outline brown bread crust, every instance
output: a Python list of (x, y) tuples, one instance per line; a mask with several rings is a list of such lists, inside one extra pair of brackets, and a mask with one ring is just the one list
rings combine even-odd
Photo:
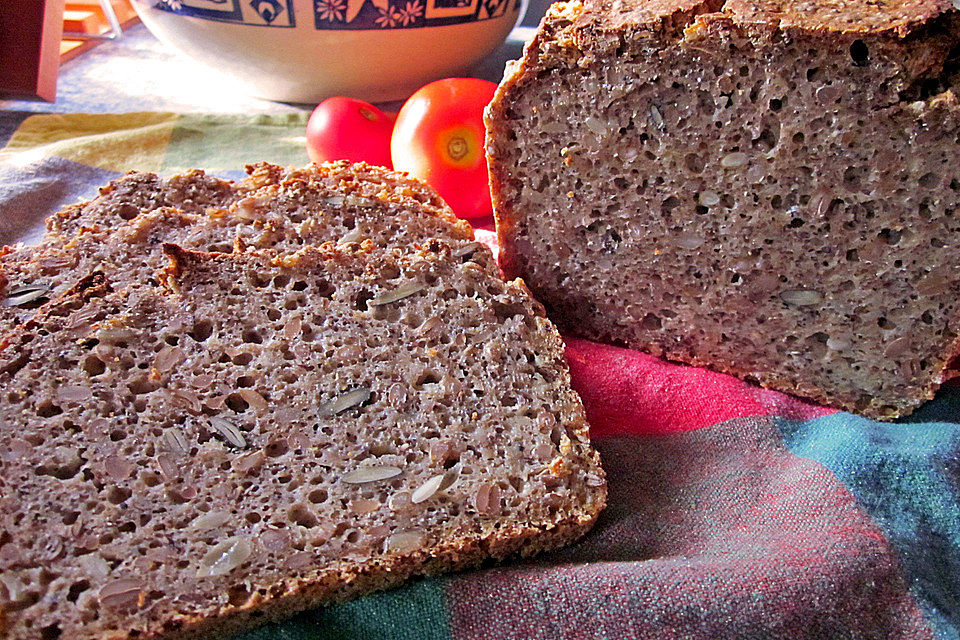
[(960, 108), (954, 88), (960, 68), (960, 13), (946, 0), (883, 3), (832, 1), (810, 3), (740, 0), (698, 2), (575, 0), (553, 5), (520, 61), (509, 69), (486, 113), (488, 162), (504, 274), (524, 278), (561, 328), (585, 337), (625, 344), (675, 361), (708, 367), (874, 418), (889, 419), (911, 412), (953, 374), (946, 365), (958, 353), (960, 276), (952, 216), (959, 205), (955, 157), (960, 153)]

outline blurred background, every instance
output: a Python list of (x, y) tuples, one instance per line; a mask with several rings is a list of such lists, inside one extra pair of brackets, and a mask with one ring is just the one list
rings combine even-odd
[[(282, 103), (250, 97), (248, 89), (236, 80), (163, 45), (139, 21), (126, 0), (113, 0), (112, 5), (123, 34), (111, 40), (112, 26), (100, 8), (101, 0), (79, 0), (79, 4), (66, 1), (63, 29), (67, 32), (89, 32), (93, 38), (63, 38), (59, 48), (59, 76), (56, 81), (56, 102), (16, 99), (0, 100), (0, 110), (51, 113), (112, 113), (142, 111), (162, 111), (224, 113), (275, 113), (308, 111), (316, 104)], [(498, 82), (502, 76), (505, 63), (520, 56), (524, 42), (530, 38), (550, 3), (546, 0), (530, 0), (528, 9), (519, 26), (512, 31), (505, 42), (473, 68), (470, 75)], [(25, 23), (22, 12), (8, 11), (6, 18), (0, 14), (0, 26), (8, 45), (16, 38), (25, 39), (24, 30), (38, 28)], [(20, 0), (3, 0), (9, 10)], [(381, 104), (387, 108), (398, 109), (400, 102)]]

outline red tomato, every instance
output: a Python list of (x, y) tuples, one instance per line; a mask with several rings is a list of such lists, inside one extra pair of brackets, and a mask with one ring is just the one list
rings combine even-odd
[(395, 118), (367, 102), (344, 97), (333, 97), (321, 102), (310, 116), (306, 129), (307, 151), (311, 160), (315, 162), (346, 160), (353, 162), (364, 161), (369, 164), (391, 168), (390, 149), (390, 138)]
[(452, 208), (457, 215), (463, 218), (474, 218), (491, 215), (492, 209), (484, 147), (485, 128), (482, 116), (484, 108), (492, 100), (497, 84), (479, 79), (452, 78), (433, 82), (421, 88), (408, 99), (399, 112), (391, 140), (391, 155), (395, 170), (405, 171), (431, 185)]

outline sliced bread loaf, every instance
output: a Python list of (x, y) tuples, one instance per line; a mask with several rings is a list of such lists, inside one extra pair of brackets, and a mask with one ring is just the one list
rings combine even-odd
[(249, 167), (250, 178), (239, 183), (227, 183), (195, 171), (165, 179), (149, 174), (132, 174), (109, 185), (97, 199), (53, 216), (41, 245), (8, 248), (0, 263), (7, 280), (0, 320), (5, 325), (17, 324), (34, 313), (37, 308), (66, 291), (98, 267), (125, 273), (124, 284), (154, 279), (157, 270), (167, 262), (160, 249), (162, 242), (173, 242), (190, 249), (224, 252), (254, 248), (288, 253), (307, 245), (317, 245), (327, 242), (354, 242), (368, 239), (385, 248), (413, 248), (434, 237), (465, 245), (473, 242), (472, 228), (458, 219), (430, 188), (405, 176), (374, 167), (339, 163), (289, 170), (263, 163)]
[(173, 261), (158, 283), (133, 282), (115, 270), (96, 270), (5, 337), (0, 362), (0, 547), (0, 635), (20, 640), (214, 637), (313, 605), (396, 583), (410, 576), (475, 565), (484, 559), (553, 548), (586, 532), (605, 502), (604, 476), (588, 438), (582, 407), (570, 385), (559, 336), (520, 282), (506, 283), (458, 247), (436, 240), (417, 250), (386, 250), (369, 243), (307, 248), (291, 255), (196, 253), (168, 243), (162, 248)]
[(574, 0), (553, 5), (521, 60), (507, 74), (487, 112), (487, 149), (504, 273), (522, 277), (562, 328), (590, 338), (618, 342), (678, 361), (707, 366), (875, 418), (888, 419), (907, 413), (930, 396), (948, 375), (947, 362), (958, 350), (960, 283), (960, 106), (955, 89), (960, 71), (960, 14), (950, 1), (789, 0), (665, 1)]

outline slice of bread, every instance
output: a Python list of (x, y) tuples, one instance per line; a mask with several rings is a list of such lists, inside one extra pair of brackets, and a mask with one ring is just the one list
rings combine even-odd
[[(286, 196), (284, 205), (287, 211), (302, 211), (308, 203), (297, 198), (298, 192), (312, 192), (315, 201), (335, 195), (369, 197), (397, 202), (415, 200), (422, 207), (455, 226), (465, 227), (433, 190), (423, 183), (407, 176), (360, 163), (337, 162), (292, 169), (262, 162), (247, 166), (248, 178), (238, 182), (219, 179), (197, 169), (165, 178), (150, 173), (130, 173), (101, 188), (98, 197), (88, 202), (70, 206), (47, 219), (47, 231), (41, 244), (68, 242), (80, 232), (85, 231), (104, 237), (136, 216), (163, 208), (173, 208), (190, 214), (204, 214), (211, 210), (226, 209), (245, 196), (259, 190), (258, 195), (264, 195), (263, 189)], [(254, 203), (248, 203), (248, 209), (259, 209)]]
[(210, 176), (201, 170), (193, 170), (183, 174), (164, 179), (152, 173), (132, 173), (115, 180), (99, 190), (99, 196), (88, 202), (70, 206), (48, 218), (46, 225), (47, 230), (41, 244), (67, 242), (82, 230), (106, 236), (115, 228), (139, 215), (164, 207), (176, 208), (187, 213), (203, 214), (210, 207), (226, 207), (237, 199), (242, 191), (235, 183)]
[(93, 202), (73, 207), (52, 217), (41, 245), (9, 248), (0, 257), (0, 266), (8, 283), (1, 291), (5, 302), (0, 309), (0, 320), (5, 326), (19, 324), (45, 303), (68, 290), (98, 267), (124, 271), (127, 283), (154, 279), (156, 271), (166, 263), (160, 249), (161, 242), (174, 242), (186, 248), (223, 252), (253, 248), (287, 252), (326, 242), (355, 242), (369, 239), (384, 247), (414, 248), (433, 237), (466, 244), (473, 242), (472, 228), (455, 217), (450, 209), (425, 184), (379, 168), (343, 162), (290, 170), (264, 163), (247, 167), (251, 177), (238, 183), (224, 182), (197, 171), (165, 179), (149, 174), (132, 174), (110, 184)]
[(702, 365), (875, 418), (889, 419), (909, 412), (929, 397), (949, 374), (948, 362), (960, 347), (960, 222), (960, 13), (949, 0), (817, 0), (643, 1), (573, 0), (553, 5), (519, 63), (508, 72), (486, 114), (488, 158), (504, 273), (524, 279), (561, 328), (586, 337), (625, 344), (677, 361)]
[(433, 239), (418, 249), (386, 250), (371, 243), (303, 248), (294, 254), (193, 252), (169, 243), (162, 247), (171, 264), (156, 281), (133, 282), (116, 269), (95, 270), (7, 335), (0, 350), (0, 424), (0, 618), (3, 636), (17, 640), (210, 637), (224, 635), (317, 604), (397, 583), (410, 577), (553, 548), (586, 532), (605, 502), (605, 483), (577, 395), (571, 390), (559, 335), (520, 282), (505, 283), (461, 245)]

